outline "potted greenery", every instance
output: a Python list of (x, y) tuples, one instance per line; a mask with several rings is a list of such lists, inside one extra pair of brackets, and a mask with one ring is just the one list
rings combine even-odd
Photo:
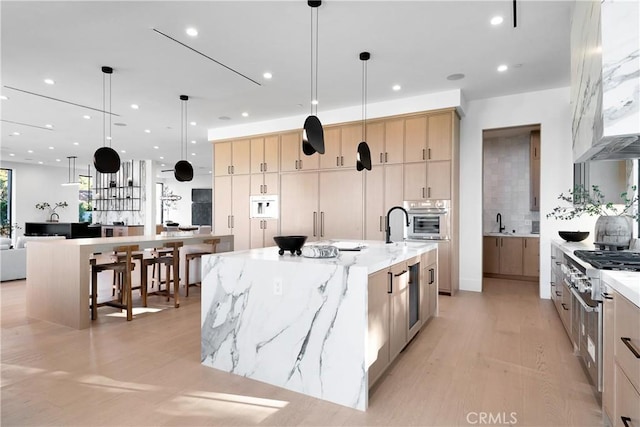
[(632, 236), (632, 220), (638, 221), (640, 217), (640, 212), (638, 208), (638, 202), (639, 198), (636, 191), (636, 186), (631, 187), (632, 193), (631, 198), (626, 191), (620, 195), (621, 204), (615, 204), (611, 202), (605, 203), (605, 197), (597, 186), (593, 184), (590, 192), (580, 184), (566, 194), (561, 193), (558, 199), (569, 203), (569, 206), (557, 206), (545, 217), (563, 220), (569, 220), (579, 217), (584, 214), (591, 216), (598, 216), (595, 226), (594, 243), (611, 246), (628, 247)]
[(59, 215), (54, 211), (60, 207), (64, 208), (68, 206), (66, 200), (61, 202), (56, 202), (53, 208), (48, 202), (38, 203), (34, 206), (38, 209), (42, 210), (49, 209), (49, 218), (47, 222), (59, 222)]

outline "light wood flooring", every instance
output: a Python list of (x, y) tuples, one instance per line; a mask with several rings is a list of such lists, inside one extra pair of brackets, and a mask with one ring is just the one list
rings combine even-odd
[(116, 310), (107, 307), (99, 309), (99, 319), (87, 330), (78, 331), (25, 317), (25, 281), (5, 282), (0, 285), (1, 312), (1, 426), (99, 426), (132, 426), (299, 425), (377, 425), (384, 426), (479, 425), (480, 413), (493, 414), (493, 424), (506, 424), (510, 421), (517, 425), (578, 426), (601, 425), (601, 412), (551, 302), (538, 299), (538, 284), (485, 278), (484, 293), (461, 292), (454, 297), (440, 296), (440, 316), (432, 320), (405, 350), (370, 397), (370, 409), (365, 413), (201, 366), (200, 361), (200, 289), (194, 288), (190, 298), (182, 298), (180, 309), (171, 308), (159, 297), (151, 297), (150, 305), (163, 310), (158, 312), (138, 314), (132, 322), (108, 315)]

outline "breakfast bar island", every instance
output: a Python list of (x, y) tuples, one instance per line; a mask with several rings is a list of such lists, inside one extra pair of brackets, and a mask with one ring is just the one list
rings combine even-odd
[[(409, 341), (410, 282), (418, 283), (418, 278), (409, 274), (410, 266), (419, 266), (421, 260), (436, 260), (437, 244), (409, 242), (391, 243), (366, 241), (355, 251), (341, 251), (336, 258), (309, 258), (287, 254), (281, 256), (277, 247), (202, 256), (203, 282), (201, 297), (201, 360), (203, 365), (267, 383), (360, 410), (367, 410), (369, 383), (377, 378), (372, 378), (368, 370), (385, 351), (387, 359), (396, 357), (388, 344), (393, 341), (393, 320), (389, 314), (394, 304), (391, 299), (398, 291), (407, 290), (399, 296), (404, 302), (399, 335), (405, 336), (401, 348)], [(434, 284), (434, 271), (422, 282)], [(387, 311), (374, 309), (380, 300)], [(374, 281), (379, 275), (383, 281)]]

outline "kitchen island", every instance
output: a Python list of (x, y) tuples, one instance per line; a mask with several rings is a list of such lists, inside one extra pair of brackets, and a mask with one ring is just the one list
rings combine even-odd
[[(366, 410), (368, 404), (369, 368), (378, 356), (380, 346), (377, 337), (381, 332), (369, 322), (369, 279), (371, 275), (397, 265), (420, 262), (422, 255), (428, 253), (436, 259), (437, 244), (412, 242), (387, 244), (383, 242), (365, 241), (366, 247), (359, 251), (341, 251), (337, 258), (306, 258), (287, 254), (279, 256), (277, 247), (273, 247), (222, 254), (203, 256), (203, 273), (201, 325), (202, 329), (201, 358), (203, 365), (257, 380), (361, 410)], [(382, 282), (380, 291), (385, 298), (394, 285), (389, 271), (389, 281)], [(396, 276), (408, 277), (406, 269)], [(404, 328), (408, 329), (408, 312)]]
[(158, 247), (170, 242), (181, 242), (185, 245), (196, 244), (212, 238), (218, 238), (222, 241), (218, 246), (218, 251), (233, 251), (233, 235), (215, 236), (209, 234), (175, 233), (171, 235), (129, 236), (101, 238), (88, 238), (47, 241), (30, 241), (27, 248), (27, 266), (26, 299), (27, 316), (77, 329), (89, 328), (90, 322), (89, 300), (90, 294), (90, 259), (93, 253), (111, 252), (115, 246), (138, 245), (140, 249)]

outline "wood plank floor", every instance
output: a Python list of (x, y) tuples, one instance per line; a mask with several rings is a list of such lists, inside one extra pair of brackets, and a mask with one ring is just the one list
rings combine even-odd
[(199, 289), (195, 288), (190, 297), (181, 299), (181, 308), (173, 309), (159, 297), (151, 297), (150, 305), (162, 311), (137, 314), (132, 323), (107, 314), (116, 311), (106, 307), (99, 310), (99, 318), (90, 329), (81, 332), (25, 317), (25, 281), (5, 282), (0, 287), (1, 309), (1, 426), (38, 426), (53, 425), (76, 426), (132, 426), (269, 425), (279, 426), (312, 425), (448, 426), (480, 424), (481, 413), (493, 415), (493, 424), (564, 426), (601, 426), (601, 412), (551, 302), (538, 299), (538, 287), (535, 283), (486, 279), (483, 293), (461, 292), (454, 297), (440, 296), (440, 312), (405, 350), (370, 397), (370, 409), (364, 413), (200, 366), (200, 310)]

